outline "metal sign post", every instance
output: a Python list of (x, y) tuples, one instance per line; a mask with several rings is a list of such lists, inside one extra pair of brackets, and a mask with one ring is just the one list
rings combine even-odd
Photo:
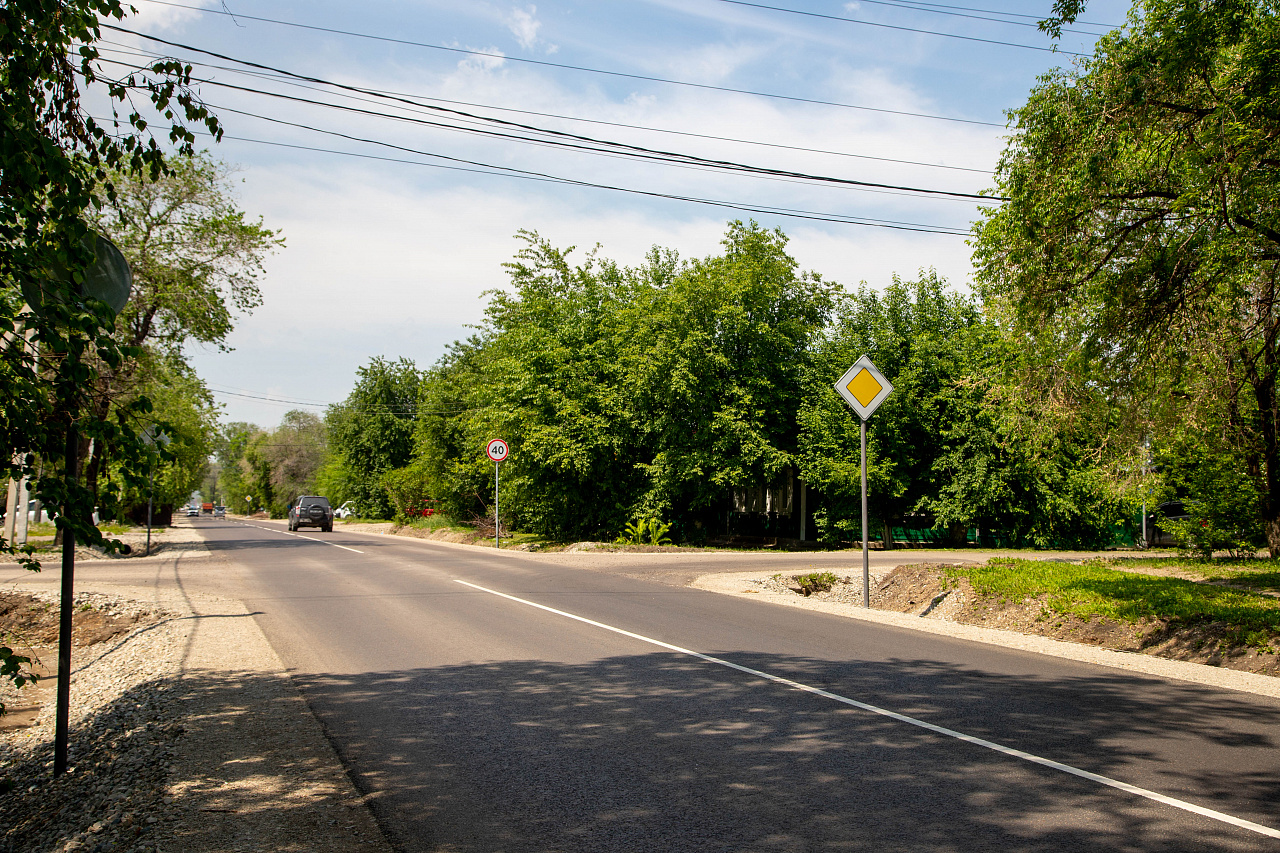
[(863, 571), (863, 602), (865, 609), (870, 607), (869, 570), (867, 463), (866, 445), (867, 421), (893, 389), (891, 383), (884, 377), (867, 356), (863, 354), (835, 384), (835, 390), (855, 411), (861, 418), (861, 512)]
[(495, 547), (500, 549), (500, 523), (499, 500), (499, 473), (500, 463), (508, 457), (509, 451), (507, 443), (501, 439), (493, 439), (487, 444), (486, 454), (495, 463)]

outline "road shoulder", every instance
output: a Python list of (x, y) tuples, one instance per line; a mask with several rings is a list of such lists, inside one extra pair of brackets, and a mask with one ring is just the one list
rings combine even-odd
[(1280, 680), (1273, 677), (1133, 653), (1117, 651), (1006, 630), (982, 627), (902, 613), (864, 608), (856, 605), (763, 591), (751, 582), (769, 577), (769, 571), (704, 574), (696, 579), (689, 586), (701, 590), (923, 632), (937, 634), (1161, 677), (1280, 698)]
[[(16, 849), (96, 850), (127, 842), (132, 851), (219, 853), (229, 850), (334, 853), (390, 850), (363, 797), (355, 788), (319, 724), (250, 613), (240, 601), (187, 591), (177, 579), (186, 551), (146, 559), (156, 581), (144, 586), (88, 580), (78, 585), (80, 592), (102, 594), (121, 601), (144, 602), (163, 612), (163, 619), (118, 640), (73, 653), (71, 772), (54, 780), (48, 762), (52, 751), (53, 705), (47, 702), (30, 727), (6, 734), (2, 744), (8, 778), (17, 790), (6, 798), (6, 811), (20, 818)], [(49, 592), (56, 572), (17, 578), (7, 588)], [(220, 560), (216, 556), (198, 558), (202, 564)]]

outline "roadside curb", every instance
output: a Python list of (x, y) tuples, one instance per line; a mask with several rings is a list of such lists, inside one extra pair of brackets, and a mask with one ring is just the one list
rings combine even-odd
[(1133, 672), (1190, 682), (1280, 699), (1280, 678), (1228, 669), (1075, 643), (1001, 629), (989, 628), (920, 617), (905, 613), (868, 609), (844, 603), (807, 600), (765, 591), (745, 591), (744, 584), (750, 581), (769, 577), (769, 572), (751, 572), (708, 574), (699, 577), (689, 585), (700, 590), (849, 618), (921, 632), (947, 636)]

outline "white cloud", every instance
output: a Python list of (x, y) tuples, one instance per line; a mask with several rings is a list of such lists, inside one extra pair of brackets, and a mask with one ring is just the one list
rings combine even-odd
[[(193, 3), (185, 4), (196, 8), (188, 8), (144, 1), (136, 5), (137, 14), (128, 16), (125, 20), (126, 24), (153, 31), (170, 31), (183, 28), (189, 23), (200, 20), (205, 15), (198, 9), (221, 9), (226, 7), (218, 0), (197, 0)], [(123, 34), (116, 33), (112, 36), (119, 39)]]
[(468, 56), (457, 63), (457, 67), (464, 72), (489, 72), (502, 67), (506, 64), (505, 53), (498, 48), (494, 47), (486, 48), (466, 48), (478, 52)]
[(536, 6), (531, 5), (524, 9), (513, 9), (507, 21), (507, 25), (511, 32), (515, 35), (520, 46), (527, 50), (532, 50), (539, 41), (538, 34), (541, 24), (536, 18)]

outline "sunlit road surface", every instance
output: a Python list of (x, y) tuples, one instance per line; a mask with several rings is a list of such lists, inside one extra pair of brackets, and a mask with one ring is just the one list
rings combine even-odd
[[(526, 557), (351, 533), (287, 532), (283, 524), (200, 518), (198, 524), (216, 558), (179, 563), (178, 578), (153, 578), (243, 598), (291, 672), (392, 841), (404, 851), (1065, 851), (1280, 850), (1280, 701), (561, 565)], [(146, 572), (123, 564), (112, 573)]]

